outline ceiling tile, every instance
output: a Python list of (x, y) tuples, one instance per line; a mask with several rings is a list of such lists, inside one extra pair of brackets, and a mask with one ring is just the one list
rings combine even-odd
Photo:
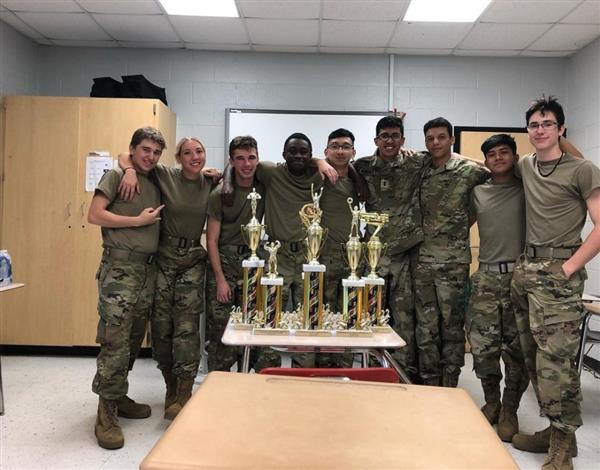
[(93, 14), (94, 19), (115, 39), (125, 41), (143, 41), (174, 42), (179, 40), (175, 32), (166, 17), (158, 16), (138, 15), (140, 16), (126, 15)]
[(252, 44), (261, 45), (305, 46), (316, 46), (318, 42), (318, 38), (319, 20), (277, 20), (255, 19), (248, 19), (246, 22)]
[(185, 16), (171, 16), (170, 21), (183, 40), (187, 42), (209, 44), (223, 43), (226, 44), (248, 44), (248, 38), (243, 24), (243, 20), (238, 18), (208, 18)]
[(142, 41), (138, 42), (132, 41), (119, 41), (119, 43), (122, 47), (129, 48), (136, 48), (159, 49), (171, 49), (182, 48), (184, 47), (183, 43), (179, 42), (158, 42)]
[(569, 13), (577, 5), (578, 1), (570, 0), (494, 0), (484, 12), (478, 20), (482, 22), (507, 23), (554, 23)]
[(119, 47), (119, 44), (115, 41), (90, 41), (68, 40), (54, 40), (53, 44), (57, 46), (74, 47)]
[(317, 53), (319, 49), (315, 46), (303, 46), (305, 47), (299, 46), (296, 47), (292, 46), (267, 46), (255, 45), (252, 49), (256, 51), (263, 52), (293, 53)]
[(118, 14), (136, 14), (140, 15), (147, 14), (163, 14), (163, 12), (155, 0), (78, 0), (79, 5), (87, 11), (93, 13)]
[(382, 47), (374, 47), (370, 48), (358, 47), (323, 47), (323, 46), (319, 48), (319, 52), (325, 53), (344, 54), (384, 54), (386, 51), (386, 49)]
[(549, 27), (549, 25), (543, 24), (539, 25), (535, 24), (502, 24), (480, 23), (475, 25), (473, 29), (459, 46), (462, 49), (478, 49), (482, 50), (487, 49), (491, 50), (506, 49), (522, 49), (526, 47), (544, 33)]
[(591, 42), (596, 38), (600, 36), (600, 27), (596, 25), (583, 25), (559, 24), (554, 26), (532, 45), (528, 49), (532, 50), (553, 51), (560, 51), (577, 50), (585, 46)]
[(111, 39), (86, 13), (66, 13), (59, 15), (51, 13), (19, 13), (18, 16), (25, 22), (48, 38), (55, 39), (78, 40), (106, 40)]
[(472, 24), (460, 23), (407, 23), (403, 22), (398, 24), (394, 35), (390, 43), (390, 47), (410, 48), (424, 48), (443, 49), (454, 48), (462, 40), (472, 27)]
[(595, 24), (600, 25), (600, 1), (596, 0), (587, 0), (561, 21), (561, 23), (590, 24)]
[(335, 47), (384, 47), (388, 44), (396, 24), (392, 22), (359, 22), (349, 21), (323, 20), (321, 24), (321, 45)]
[(380, 0), (364, 1), (330, 0), (323, 1), (323, 8), (322, 19), (350, 20), (373, 21), (397, 21), (403, 17), (410, 1), (409, 0), (393, 1), (378, 1)]
[(519, 56), (521, 51), (519, 50), (494, 50), (490, 49), (486, 50), (476, 49), (456, 49), (453, 51), (453, 55), (460, 56), (468, 56), (491, 57), (499, 56), (502, 57), (506, 57)]
[(251, 50), (249, 45), (239, 44), (232, 44), (234, 45), (226, 44), (209, 44), (189, 43), (185, 43), (185, 46), (187, 49), (200, 50), (229, 51), (249, 51)]
[(575, 50), (567, 51), (540, 51), (526, 50), (521, 52), (520, 56), (537, 57), (565, 57), (575, 53)]
[(82, 12), (82, 9), (72, 0), (1, 0), (2, 5), (8, 9), (13, 11), (28, 12)]
[(42, 34), (36, 31), (24, 22), (17, 16), (13, 13), (5, 10), (0, 12), (0, 20), (3, 21), (11, 26), (16, 30), (28, 37), (34, 39), (42, 38)]
[(278, 1), (270, 0), (265, 1), (251, 0), (238, 0), (237, 3), (243, 17), (250, 18), (311, 19), (318, 19), (320, 14), (320, 0), (282, 0)]
[(415, 48), (408, 48), (390, 47), (386, 49), (386, 53), (401, 55), (450, 55), (453, 49), (437, 49)]

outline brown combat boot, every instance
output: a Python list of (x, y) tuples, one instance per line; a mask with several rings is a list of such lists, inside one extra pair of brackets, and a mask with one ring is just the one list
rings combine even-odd
[(177, 378), (172, 374), (171, 370), (161, 370), (166, 385), (165, 404), (165, 411), (173, 404), (177, 401)]
[(501, 407), (500, 400), (501, 396), (499, 380), (494, 377), (492, 378), (482, 378), (481, 381), (484, 394), (485, 403), (481, 410), (484, 415), (490, 424), (491, 425), (497, 424)]
[(493, 403), (487, 403), (482, 406), (481, 410), (483, 414), (487, 420), (491, 425), (497, 424), (501, 408), (500, 402)]
[(443, 372), (442, 381), (442, 385), (443, 387), (452, 388), (456, 388), (458, 385), (460, 372), (456, 373), (450, 373), (445, 371)]
[[(536, 432), (532, 435), (520, 433), (515, 434), (512, 439), (512, 443), (515, 448), (525, 451), (535, 453), (545, 453), (549, 451), (550, 443), (551, 425), (549, 427), (541, 431)], [(576, 457), (578, 453), (576, 438), (575, 434), (573, 433), (570, 438), (570, 444), (569, 453), (571, 457)]]
[(151, 414), (151, 409), (150, 405), (137, 403), (129, 397), (125, 396), (117, 400), (118, 416), (123, 417), (129, 419), (141, 419), (148, 418)]
[(548, 457), (541, 470), (573, 470), (573, 465), (569, 449), (572, 439), (571, 434), (568, 434), (554, 427), (551, 428)]
[(177, 378), (177, 396), (176, 400), (165, 412), (165, 418), (171, 420), (175, 418), (187, 402), (191, 396), (193, 387), (194, 381), (193, 379), (187, 379)]
[(117, 412), (117, 400), (105, 400), (100, 396), (95, 427), (95, 433), (99, 446), (106, 449), (118, 449), (124, 446), (124, 437), (118, 421)]
[(520, 400), (522, 394), (514, 390), (505, 389), (502, 400), (502, 406), (499, 414), (497, 432), (503, 442), (511, 442), (514, 435), (518, 433), (518, 423), (517, 410), (519, 406)]

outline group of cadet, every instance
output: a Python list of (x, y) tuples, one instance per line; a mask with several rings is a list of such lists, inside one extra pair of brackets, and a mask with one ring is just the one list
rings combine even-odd
[[(484, 165), (452, 152), (453, 126), (442, 117), (424, 124), (425, 152), (403, 150), (404, 130), (402, 119), (387, 115), (376, 124), (375, 154), (355, 160), (354, 135), (347, 129), (337, 129), (329, 135), (323, 159), (313, 158), (312, 143), (306, 135), (295, 132), (284, 141), (282, 165), (259, 161), (258, 143), (250, 136), (236, 136), (229, 145), (229, 167), (218, 184), (219, 173), (205, 169), (206, 151), (199, 138), (184, 138), (176, 147), (177, 169), (157, 164), (166, 143), (157, 129), (139, 128), (132, 137), (128, 153), (119, 157), (120, 169), (110, 170), (100, 181), (90, 208), (89, 221), (102, 227), (104, 250), (98, 274), (100, 318), (97, 339), (101, 346), (92, 390), (100, 396), (95, 431), (100, 447), (119, 448), (125, 443), (117, 417), (140, 418), (150, 416), (150, 407), (127, 398), (127, 376), (140, 349), (148, 317), (151, 322), (153, 355), (166, 383), (165, 418), (172, 419), (189, 399), (199, 364), (199, 316), (206, 310), (209, 370), (230, 370), (239, 359), (239, 351), (220, 342), (232, 306), (241, 305), (241, 261), (250, 253), (239, 228), (252, 217), (247, 195), (254, 189), (261, 195), (256, 215), (265, 222), (268, 239), (282, 244), (277, 254), (279, 272), (284, 279), (283, 304), (293, 308), (301, 302), (304, 227), (296, 213), (312, 199), (313, 191), (323, 190), (320, 206), (323, 211), (321, 224), (329, 230), (319, 261), (326, 265), (324, 301), (335, 311), (342, 311), (341, 279), (348, 275), (342, 245), (349, 237), (352, 215), (347, 199), (365, 203), (367, 211), (388, 213), (389, 221), (380, 234), (387, 247), (377, 270), (386, 281), (385, 307), (391, 312), (393, 327), (407, 345), (393, 354), (415, 383), (456, 388), (465, 353), (465, 332), (472, 350), (475, 373), (481, 381), (485, 399), (482, 412), (491, 424), (497, 424), (500, 437), (523, 450), (549, 453), (545, 469), (572, 468), (571, 458), (577, 453), (574, 431), (581, 425), (579, 377), (574, 365), (583, 313), (581, 301), (586, 263), (600, 250), (600, 225), (581, 243), (581, 232), (588, 210), (594, 224), (600, 215), (600, 171), (564, 139), (564, 110), (554, 98), (540, 98), (526, 112), (526, 127), (536, 152), (519, 159), (514, 138), (503, 133), (492, 136), (482, 144)], [(531, 436), (518, 433), (517, 410), (521, 396), (531, 380), (542, 412), (550, 421), (550, 427)], [(480, 234), (479, 268), (469, 281), (470, 250), (469, 228), (477, 220)], [(319, 356), (307, 359), (318, 365), (350, 365), (352, 357), (321, 360)], [(253, 360), (257, 370), (276, 360), (267, 350)], [(206, 251), (199, 242), (207, 218)], [(501, 357), (505, 368), (505, 388), (501, 394)], [(297, 359), (306, 366), (306, 356)]]

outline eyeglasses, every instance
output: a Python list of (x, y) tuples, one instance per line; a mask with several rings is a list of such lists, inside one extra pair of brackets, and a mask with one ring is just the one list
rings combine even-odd
[(347, 144), (341, 145), (334, 143), (327, 145), (327, 148), (333, 151), (337, 151), (341, 149), (343, 151), (350, 151), (354, 149), (355, 148), (351, 145)]
[(397, 141), (402, 139), (402, 134), (400, 133), (394, 133), (390, 134), (386, 133), (381, 133), (383, 134), (379, 134), (376, 138), (380, 140), (386, 141), (389, 140), (393, 140)]
[(549, 129), (555, 126), (558, 126), (558, 123), (555, 121), (547, 120), (545, 121), (540, 122), (542, 123), (536, 122), (532, 122), (527, 125), (527, 129), (531, 131), (535, 131), (539, 129), (540, 127), (544, 129)]

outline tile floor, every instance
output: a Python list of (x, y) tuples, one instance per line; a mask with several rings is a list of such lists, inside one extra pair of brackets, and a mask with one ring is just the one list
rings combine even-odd
[[(162, 378), (151, 359), (139, 359), (130, 377), (130, 395), (138, 401), (149, 403), (153, 410), (152, 417), (144, 420), (121, 420), (126, 440), (125, 447), (116, 451), (107, 451), (97, 446), (93, 431), (97, 400), (91, 391), (91, 380), (95, 370), (94, 358), (22, 356), (3, 356), (2, 360), (6, 413), (0, 419), (0, 470), (76, 469), (81, 470), (137, 469), (141, 461), (167, 427), (168, 422), (162, 419), (163, 393)], [(600, 380), (594, 379), (589, 372), (584, 372), (582, 380), (584, 425), (578, 432), (579, 456), (574, 460), (575, 470), (600, 470)], [(519, 414), (522, 430), (532, 432), (546, 426), (546, 420), (538, 416), (538, 408), (531, 386), (523, 400)], [(482, 396), (479, 383), (471, 371), (471, 356), (467, 355), (459, 385), (469, 392), (477, 404), (481, 404)], [(521, 469), (540, 469), (545, 455), (520, 452), (505, 444)]]

